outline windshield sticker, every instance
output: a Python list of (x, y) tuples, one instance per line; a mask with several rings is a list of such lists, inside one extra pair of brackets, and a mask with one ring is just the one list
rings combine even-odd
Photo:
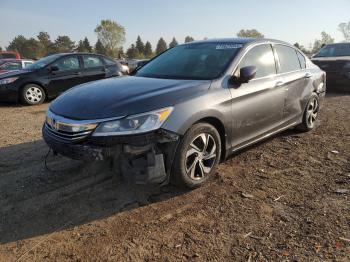
[(216, 46), (216, 49), (233, 49), (242, 48), (243, 44), (220, 44)]

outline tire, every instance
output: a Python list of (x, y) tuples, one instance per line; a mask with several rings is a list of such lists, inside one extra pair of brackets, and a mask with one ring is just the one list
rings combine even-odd
[(219, 133), (214, 126), (206, 123), (199, 123), (194, 125), (189, 129), (181, 140), (176, 152), (174, 161), (171, 172), (171, 182), (178, 186), (192, 189), (200, 186), (206, 182), (212, 175), (215, 171), (220, 160), (221, 154), (221, 141)]
[(36, 105), (40, 104), (44, 102), (46, 97), (44, 89), (40, 86), (35, 84), (27, 84), (21, 91), (20, 98), (21, 102), (26, 105)]
[(296, 129), (302, 132), (307, 132), (312, 130), (315, 126), (315, 122), (316, 122), (319, 110), (319, 98), (317, 94), (313, 92), (308, 102), (304, 112), (303, 115), (302, 123), (297, 126), (296, 125)]

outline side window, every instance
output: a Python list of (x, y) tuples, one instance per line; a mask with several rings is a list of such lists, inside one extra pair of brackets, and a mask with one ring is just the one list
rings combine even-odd
[(29, 65), (33, 63), (34, 62), (24, 62), (24, 66), (25, 68)]
[(274, 55), (272, 50), (271, 45), (265, 44), (264, 45), (260, 45), (252, 48), (244, 57), (241, 61), (238, 68), (242, 68), (248, 66), (254, 66), (257, 68), (257, 72), (255, 78), (259, 78), (264, 77), (270, 75), (276, 74), (276, 69)]
[(306, 60), (304, 56), (305, 55), (303, 55), (298, 51), (296, 50), (299, 61), (302, 69), (305, 69), (306, 67)]
[(294, 48), (289, 47), (284, 45), (274, 45), (275, 49), (278, 55), (279, 60), (280, 64), (279, 73), (284, 73), (299, 70), (301, 69), (301, 64), (300, 66), (299, 60)]
[(83, 55), (83, 60), (85, 69), (86, 68), (92, 68), (105, 66), (104, 65), (102, 61), (99, 57), (95, 56), (87, 55)]
[(8, 62), (1, 66), (1, 69), (6, 70), (18, 70), (22, 69), (22, 66), (20, 62)]
[(58, 60), (58, 62), (54, 63), (53, 66), (57, 66), (59, 69), (59, 71), (62, 71), (75, 70), (80, 68), (79, 61), (78, 57), (76, 56), (71, 56), (69, 57), (65, 57), (61, 59)]

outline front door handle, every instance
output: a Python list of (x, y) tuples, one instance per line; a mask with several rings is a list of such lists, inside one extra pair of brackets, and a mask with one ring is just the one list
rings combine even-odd
[(278, 81), (275, 85), (275, 87), (280, 87), (284, 85), (285, 83), (282, 81)]
[(74, 75), (81, 75), (83, 73), (79, 72), (75, 72)]
[(308, 73), (305, 74), (305, 78), (311, 78), (313, 75), (312, 74), (308, 72)]

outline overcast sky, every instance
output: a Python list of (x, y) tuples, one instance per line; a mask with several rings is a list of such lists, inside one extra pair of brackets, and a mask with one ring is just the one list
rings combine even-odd
[(47, 31), (53, 39), (60, 35), (67, 35), (77, 41), (87, 36), (92, 44), (96, 42), (95, 28), (101, 19), (113, 19), (126, 28), (126, 42), (124, 47), (128, 47), (140, 35), (144, 41), (149, 40), (154, 46), (161, 35), (169, 43), (174, 35), (179, 42), (183, 42), (186, 35), (190, 35), (197, 39), (210, 38), (233, 37), (241, 29), (255, 28), (270, 38), (274, 38), (293, 43), (298, 42), (308, 47), (316, 38), (320, 38), (320, 34), (323, 30), (330, 34), (338, 41), (344, 40), (337, 28), (339, 23), (350, 21), (350, 0), (249, 0), (153, 0), (101, 0), (97, 1), (87, 0), (65, 0), (53, 1), (31, 0), (0, 0), (0, 46), (6, 47), (15, 36), (21, 34), (27, 37), (32, 37), (41, 31)]

